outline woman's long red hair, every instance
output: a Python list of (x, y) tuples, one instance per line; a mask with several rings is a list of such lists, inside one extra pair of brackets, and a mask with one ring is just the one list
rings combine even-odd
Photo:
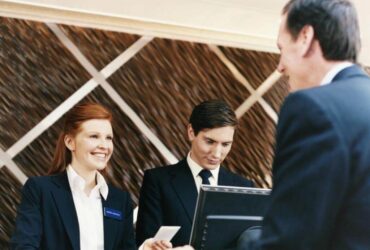
[[(93, 119), (101, 119), (108, 120), (112, 123), (112, 116), (111, 112), (101, 105), (96, 103), (84, 103), (75, 106), (65, 115), (63, 129), (60, 134), (57, 142), (53, 160), (52, 165), (48, 172), (49, 175), (64, 172), (67, 166), (71, 163), (72, 159), (72, 155), (70, 150), (65, 146), (65, 142), (64, 140), (66, 135), (75, 136), (79, 132), (81, 128), (81, 124), (86, 121)], [(102, 172), (105, 174), (105, 168)]]

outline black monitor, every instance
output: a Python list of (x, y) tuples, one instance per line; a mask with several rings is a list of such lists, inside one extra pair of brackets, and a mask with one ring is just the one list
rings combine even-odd
[(226, 186), (216, 186), (202, 185), (199, 192), (192, 229), (190, 243), (196, 250), (219, 250), (234, 249), (240, 235), (248, 228), (261, 225), (264, 213), (265, 213), (271, 189), (250, 188)]

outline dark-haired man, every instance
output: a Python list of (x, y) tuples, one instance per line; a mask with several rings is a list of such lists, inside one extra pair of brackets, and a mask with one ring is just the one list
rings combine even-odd
[(138, 245), (141, 245), (144, 240), (148, 238), (153, 237), (159, 228), (164, 225), (173, 225), (182, 227), (172, 240), (174, 246), (184, 245), (189, 243), (192, 223), (198, 192), (201, 184), (241, 186), (249, 187), (253, 184), (245, 179), (232, 173), (220, 166), (223, 161), (229, 152), (232, 146), (234, 133), (237, 125), (237, 119), (235, 113), (225, 102), (218, 100), (212, 100), (201, 103), (195, 107), (190, 117), (188, 128), (188, 136), (191, 143), (191, 148), (187, 157), (174, 165), (162, 167), (146, 171), (144, 177), (143, 184), (141, 190), (140, 196), (136, 235)]
[(360, 37), (356, 12), (353, 5), (348, 0), (290, 0), (284, 9), (278, 39), (278, 44), (281, 54), (278, 70), (289, 77), (289, 82), (294, 92), (287, 97), (281, 109), (277, 128), (276, 149), (273, 167), (273, 188), (271, 196), (271, 203), (264, 218), (261, 239), (244, 243), (239, 249), (280, 249), (289, 250), (312, 249), (317, 250), (326, 249), (370, 249), (370, 178), (370, 79), (356, 63), (360, 47)]

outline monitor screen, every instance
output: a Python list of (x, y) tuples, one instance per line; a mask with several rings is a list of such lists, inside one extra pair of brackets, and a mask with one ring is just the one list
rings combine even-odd
[(270, 189), (250, 188), (226, 186), (215, 186), (203, 185), (200, 189), (195, 212), (192, 229), (190, 243), (197, 250), (222, 250), (235, 248), (236, 243), (241, 233), (253, 226), (261, 225), (263, 217), (267, 207)]

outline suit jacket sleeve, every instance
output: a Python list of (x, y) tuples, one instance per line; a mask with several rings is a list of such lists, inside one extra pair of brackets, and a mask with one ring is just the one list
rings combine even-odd
[(288, 97), (281, 110), (277, 132), (277, 136), (275, 158), (273, 166), (273, 180), (274, 184), (271, 196), (271, 203), (264, 219), (262, 237), (255, 248), (272, 249), (327, 249), (329, 246), (323, 246), (322, 241), (330, 232), (344, 196), (349, 174), (348, 151), (344, 142), (343, 134), (338, 132), (338, 125), (333, 114), (323, 109), (319, 103), (303, 92), (296, 92)]
[(40, 209), (41, 195), (41, 189), (33, 178), (29, 178), (25, 184), (22, 190), (22, 199), (17, 211), (17, 216), (16, 220), (15, 231), (11, 240), (11, 249), (39, 249), (42, 235), (43, 231), (42, 224), (42, 217)]
[(139, 207), (138, 218), (136, 226), (136, 236), (137, 246), (140, 246), (145, 240), (154, 236), (161, 225), (163, 224), (161, 207), (160, 188), (158, 184), (158, 180), (154, 177), (151, 171), (146, 171), (144, 175), (143, 182), (140, 193)]

